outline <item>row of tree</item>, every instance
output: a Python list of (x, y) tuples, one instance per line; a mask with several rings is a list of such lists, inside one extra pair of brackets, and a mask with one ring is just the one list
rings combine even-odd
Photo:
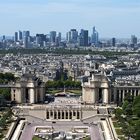
[[(11, 99), (10, 88), (0, 88), (0, 106), (3, 107), (1, 106), (6, 106), (7, 101), (10, 101)], [(12, 73), (4, 73), (6, 74), (0, 73), (0, 84), (7, 84), (12, 81), (15, 81), (16, 79)]]
[(126, 136), (134, 138), (136, 140), (140, 140), (140, 128), (139, 130), (140, 124), (140, 96), (138, 96), (135, 98), (131, 96), (128, 96), (124, 101), (123, 106), (122, 104), (122, 108), (117, 108), (115, 112), (116, 117), (119, 121), (124, 133)]
[(71, 49), (69, 50), (66, 48), (58, 48), (54, 49), (50, 47), (51, 48), (47, 47), (49, 48), (27, 48), (29, 49), (22, 48), (6, 49), (2, 49), (0, 50), (0, 54), (9, 54), (7, 53), (20, 54), (18, 53), (23, 54), (40, 54), (40, 53), (44, 54), (48, 53), (63, 54), (73, 54), (71, 55), (76, 54), (92, 54), (94, 55), (99, 54), (107, 56), (121, 55), (125, 55), (131, 53), (136, 53), (134, 52), (118, 52), (102, 51), (103, 52), (99, 51), (93, 51), (90, 49), (86, 50), (88, 49), (84, 50), (80, 50), (80, 48), (74, 49), (76, 50)]
[(15, 78), (13, 74), (11, 73), (4, 73), (6, 74), (0, 73), (0, 84), (6, 84), (11, 81), (15, 81)]
[(10, 88), (1, 88), (0, 91), (0, 97), (6, 99), (4, 100), (8, 100), (8, 102), (11, 98), (10, 97), (10, 90), (11, 92)]
[(56, 89), (65, 88), (63, 87), (71, 89), (72, 88), (81, 88), (81, 82), (77, 81), (65, 80), (67, 81), (58, 80), (60, 81), (50, 81), (46, 82), (46, 87), (47, 89), (52, 88)]

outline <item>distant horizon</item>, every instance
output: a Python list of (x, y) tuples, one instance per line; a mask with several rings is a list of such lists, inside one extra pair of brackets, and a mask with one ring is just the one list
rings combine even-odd
[[(119, 40), (120, 39), (127, 39), (125, 40), (130, 39), (131, 39), (131, 34), (130, 37), (115, 37), (116, 36), (108, 37), (99, 37), (99, 40), (105, 39), (109, 39), (114, 38), (114, 37)], [(3, 36), (4, 36), (9, 39), (15, 38), (14, 37), (14, 36), (15, 31), (13, 34), (13, 35), (4, 35), (0, 35), (0, 39), (2, 39)], [(32, 34), (32, 32), (30, 36), (35, 36), (36, 34), (40, 34), (38, 33)], [(62, 36), (62, 39), (66, 39), (66, 36)], [(39, 33), (42, 34), (47, 35), (49, 33), (44, 34), (46, 33)], [(136, 36), (139, 41), (140, 38), (137, 36)], [(89, 36), (91, 36), (90, 33)], [(25, 31), (24, 29), (23, 31)], [(135, 35), (134, 33), (133, 35)], [(21, 31), (21, 30), (20, 29), (20, 31)], [(56, 32), (57, 32), (57, 31), (56, 30)]]
[(49, 33), (49, 31), (54, 30), (59, 31), (57, 32), (61, 32), (64, 37), (66, 32), (73, 28), (77, 29), (78, 31), (83, 28), (89, 30), (90, 34), (93, 26), (96, 26), (97, 31), (98, 31), (101, 38), (105, 37), (110, 38), (110, 37), (123, 38), (130, 38), (132, 34), (140, 38), (140, 32), (139, 28), (140, 24), (140, 1), (138, 0), (98, 0), (41, 0), (5, 0), (0, 2), (1, 25), (0, 28), (0, 35), (13, 36), (15, 31), (26, 29), (30, 30), (31, 34), (42, 33)]
[[(41, 32), (38, 33), (37, 31), (36, 33), (34, 32), (32, 33), (29, 29), (23, 30), (20, 29), (20, 30), (17, 30), (12, 33), (14, 34), (9, 35), (5, 34), (1, 35), (3, 34), (0, 34), (0, 40), (3, 36), (11, 38), (14, 37), (15, 32), (18, 32), (19, 34), (19, 31), (23, 32), (24, 31), (30, 31), (30, 36), (35, 36), (37, 34), (42, 34), (47, 35), (52, 31), (56, 31), (56, 33), (59, 33), (60, 31), (62, 35), (62, 38), (66, 38), (66, 34), (68, 32), (72, 29), (76, 29), (78, 31), (78, 35), (79, 34), (81, 29), (83, 29), (90, 31), (89, 32), (89, 36), (93, 35), (92, 34), (92, 28), (95, 27), (96, 28), (96, 26), (94, 26), (90, 29), (88, 29), (82, 28), (79, 30), (78, 30), (75, 28), (68, 29), (66, 33), (64, 33), (61, 32), (62, 31), (53, 30), (49, 30), (49, 31), (45, 33)], [(139, 40), (140, 38), (140, 37), (135, 34), (130, 34), (130, 35), (125, 37), (124, 35), (124, 37), (118, 36), (120, 37), (113, 36), (109, 36), (103, 37), (105, 36), (100, 36), (100, 32), (96, 29), (98, 33), (99, 33), (99, 39), (105, 39), (114, 38), (115, 37), (117, 39), (130, 39), (131, 37), (131, 35), (135, 35)]]

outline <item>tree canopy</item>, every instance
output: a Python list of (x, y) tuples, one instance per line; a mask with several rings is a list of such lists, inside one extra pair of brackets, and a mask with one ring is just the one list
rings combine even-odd
[(133, 113), (139, 117), (140, 119), (140, 96), (139, 96), (137, 97), (136, 97), (133, 103)]
[(138, 96), (134, 98), (131, 97), (133, 96), (130, 96), (126, 97), (123, 103), (122, 108), (121, 110), (121, 108), (117, 108), (115, 111), (115, 115), (117, 119), (118, 119), (120, 123), (124, 133), (126, 136), (134, 138), (135, 140), (139, 140), (140, 138), (140, 128), (139, 130), (140, 124), (140, 96)]
[(65, 80), (67, 81), (58, 80), (60, 81), (50, 81), (46, 82), (46, 88), (49, 89), (47, 88), (52, 88), (57, 89), (62, 88), (66, 87), (64, 88), (81, 88), (81, 82), (77, 81)]
[(0, 73), (0, 84), (6, 84), (11, 81), (14, 81), (15, 79), (14, 75), (11, 73), (4, 73), (6, 74)]

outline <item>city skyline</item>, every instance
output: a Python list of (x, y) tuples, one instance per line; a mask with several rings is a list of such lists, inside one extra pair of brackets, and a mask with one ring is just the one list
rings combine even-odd
[(62, 32), (62, 36), (65, 37), (67, 31), (74, 28), (78, 30), (82, 29), (89, 30), (89, 34), (91, 34), (91, 30), (94, 25), (100, 34), (100, 37), (108, 37), (127, 38), (134, 34), (137, 36), (140, 36), (139, 30), (138, 30), (140, 22), (139, 17), (140, 11), (139, 7), (140, 5), (140, 1), (136, 0), (131, 1), (129, 0), (122, 0), (124, 1), (116, 0), (118, 1), (112, 0), (105, 1), (103, 0), (64, 0), (59, 0), (59, 2), (55, 0), (35, 0), (37, 1), (29, 0), (7, 0), (0, 2), (0, 14), (2, 15), (1, 20), (0, 32), (0, 36), (5, 35), (13, 35), (14, 32), (20, 30), (30, 30), (33, 35), (37, 33), (47, 33), (55, 29), (58, 32)]

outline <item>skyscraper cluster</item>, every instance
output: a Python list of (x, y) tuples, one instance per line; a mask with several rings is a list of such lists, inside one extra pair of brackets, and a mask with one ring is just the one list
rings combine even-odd
[(29, 47), (30, 35), (30, 31), (22, 31), (24, 32), (20, 31), (19, 32), (15, 32), (14, 39), (15, 43), (19, 43), (20, 44), (24, 46), (22, 47), (28, 48)]
[(78, 31), (76, 29), (72, 29), (68, 32), (67, 33), (67, 38), (66, 36), (67, 42), (71, 44), (71, 43), (74, 44), (76, 43), (80, 46), (86, 46), (93, 45), (98, 46), (99, 41), (98, 37), (99, 39), (98, 33), (95, 28), (96, 27), (93, 27), (93, 31), (91, 36), (89, 36), (89, 31), (84, 29), (81, 29), (80, 33), (78, 35)]
[(14, 37), (14, 41), (16, 44), (20, 44), (21, 45), (25, 48), (28, 48), (32, 46), (39, 46), (37, 47), (47, 46), (47, 44), (49, 45), (53, 45), (55, 46), (58, 45), (56, 46), (60, 45), (61, 41), (61, 34), (59, 31), (58, 35), (56, 31), (51, 31), (50, 34), (44, 35), (46, 34), (36, 34), (36, 36), (32, 36), (30, 35), (30, 31), (18, 31), (20, 32), (15, 32)]
[(95, 27), (94, 25), (91, 31), (85, 29), (81, 29), (79, 32), (77, 29), (70, 29), (66, 34), (66, 38), (64, 35), (63, 38), (61, 32), (57, 32), (53, 30), (46, 34), (42, 34), (38, 33), (34, 36), (31, 35), (29, 30), (23, 31), (20, 30), (20, 31), (14, 33), (14, 37), (10, 40), (7, 40), (7, 36), (6, 38), (4, 34), (1, 38), (0, 47), (21, 47), (25, 48), (38, 47), (77, 47), (87, 47), (89, 46), (102, 48), (111, 47), (125, 47), (138, 48), (140, 45), (139, 40), (135, 35), (131, 35), (131, 39), (129, 38), (130, 39), (125, 38), (117, 39), (115, 37), (109, 38), (111, 39), (105, 38), (103, 38), (99, 40), (99, 34)]
[[(37, 34), (34, 37), (30, 35), (30, 31), (18, 31), (20, 32), (15, 32), (14, 39), (14, 41), (17, 45), (18, 43), (21, 44), (24, 48), (28, 48), (32, 46), (36, 46), (40, 47), (44, 46), (57, 46), (64, 45), (61, 41), (62, 39), (61, 34), (59, 31), (58, 33), (55, 31), (50, 31), (50, 33), (48, 34)], [(98, 37), (98, 33), (95, 28), (96, 27), (93, 27), (93, 31), (90, 37), (89, 35), (89, 31), (84, 29), (80, 29), (82, 30), (78, 33), (79, 32), (75, 29), (71, 29), (68, 33), (67, 31), (66, 38), (66, 43), (71, 44), (76, 44), (80, 46), (88, 46), (93, 45), (97, 46), (99, 42)]]

